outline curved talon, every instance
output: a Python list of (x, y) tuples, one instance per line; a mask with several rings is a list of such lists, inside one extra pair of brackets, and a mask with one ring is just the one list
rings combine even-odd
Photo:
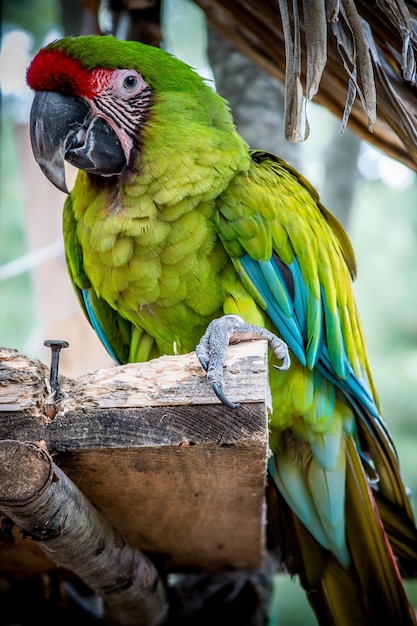
[(288, 354), (282, 358), (282, 364), (281, 366), (274, 364), (273, 367), (281, 371), (285, 371), (289, 369), (291, 362), (289, 354)]
[(206, 372), (208, 381), (219, 400), (226, 406), (233, 409), (239, 406), (226, 398), (222, 390), (223, 370), (227, 349), (230, 344), (247, 340), (266, 339), (276, 358), (282, 361), (282, 365), (273, 365), (277, 369), (283, 371), (289, 370), (290, 364), (290, 358), (287, 344), (281, 339), (265, 328), (245, 323), (241, 317), (235, 314), (228, 314), (220, 318), (212, 320), (209, 324), (205, 333), (196, 347), (196, 353), (201, 365)]
[(216, 383), (211, 383), (213, 390), (218, 398), (223, 404), (229, 408), (234, 409), (240, 407), (239, 403), (237, 404), (233, 403), (229, 400), (227, 399), (222, 390), (221, 386)]
[(209, 364), (209, 360), (206, 358), (202, 356), (198, 356), (199, 361), (204, 370), (207, 372)]

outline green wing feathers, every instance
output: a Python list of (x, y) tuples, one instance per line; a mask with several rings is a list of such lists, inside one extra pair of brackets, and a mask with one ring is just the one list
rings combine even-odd
[(35, 156), (51, 182), (65, 191), (65, 159), (81, 169), (65, 205), (63, 226), (68, 270), (82, 308), (109, 353), (119, 363), (145, 361), (163, 354), (186, 353), (194, 350), (212, 320), (234, 312), (247, 323), (267, 328), (286, 342), (291, 354), (291, 367), (286, 371), (277, 370), (271, 357), (269, 379), (272, 396), (268, 497), (271, 532), (287, 570), (299, 576), (321, 624), (338, 626), (416, 623), (397, 570), (411, 576), (417, 572), (417, 531), (392, 440), (382, 419), (352, 288), (356, 265), (351, 243), (340, 223), (321, 205), (317, 192), (300, 174), (274, 155), (250, 150), (235, 128), (227, 103), (184, 63), (156, 48), (111, 37), (86, 36), (55, 41), (37, 54), (27, 72), (28, 83), (35, 92), (31, 134)]

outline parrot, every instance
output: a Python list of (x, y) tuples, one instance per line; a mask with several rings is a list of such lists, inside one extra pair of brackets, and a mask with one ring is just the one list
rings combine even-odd
[[(353, 289), (357, 269), (353, 247), (342, 225), (322, 204), (316, 190), (302, 175), (277, 156), (249, 146), (237, 131), (229, 104), (188, 65), (162, 49), (110, 36), (83, 35), (62, 37), (38, 50), (27, 68), (26, 81), (34, 93), (30, 121), (31, 144), (35, 160), (51, 183), (67, 194), (63, 209), (62, 228), (68, 273), (85, 315), (116, 364), (144, 362), (162, 355), (190, 353), (195, 350), (214, 392), (229, 412), (238, 406), (223, 393), (223, 362), (230, 342), (264, 339), (269, 343), (269, 380), (272, 402), (269, 418), (269, 449), (266, 495), (271, 542), (285, 571), (300, 581), (319, 623), (339, 626), (388, 624), (405, 626), (417, 623), (401, 578), (417, 572), (417, 529), (395, 446), (381, 411)], [(76, 179), (70, 192), (65, 179), (65, 161), (78, 168)]]

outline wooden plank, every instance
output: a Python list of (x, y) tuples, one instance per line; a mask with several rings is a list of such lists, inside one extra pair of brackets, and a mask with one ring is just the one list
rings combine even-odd
[[(163, 405), (220, 404), (207, 382), (205, 373), (194, 352), (180, 356), (165, 356), (143, 363), (137, 363), (114, 367), (108, 367), (93, 371), (74, 379), (60, 377), (61, 388), (66, 396), (59, 409), (65, 412), (78, 407), (82, 410), (92, 407), (113, 408), (141, 407)], [(44, 412), (44, 404), (49, 401), (47, 384), (48, 368), (37, 359), (31, 359), (13, 349), (0, 348), (0, 411), (16, 411), (29, 410), (35, 415)], [(267, 341), (252, 341), (230, 346), (224, 370), (224, 390), (229, 399), (235, 402), (269, 402), (266, 357)]]
[[(225, 393), (232, 401), (242, 403), (233, 411), (221, 404), (207, 383), (205, 375), (194, 353), (184, 356), (162, 357), (146, 363), (107, 368), (91, 372), (77, 379), (60, 378), (64, 399), (56, 405), (48, 388), (48, 370), (42, 363), (10, 350), (0, 350), (0, 438), (33, 441), (44, 440), (56, 463), (74, 482), (94, 505), (104, 512), (129, 543), (158, 559), (170, 571), (234, 569), (252, 569), (260, 566), (264, 552), (265, 507), (264, 496), (268, 450), (268, 418), (269, 391), (267, 373), (267, 343), (262, 341), (231, 346), (225, 368)], [(15, 532), (16, 544), (0, 544), (0, 576), (27, 576), (47, 570), (54, 565), (39, 555), (30, 539), (21, 540)]]

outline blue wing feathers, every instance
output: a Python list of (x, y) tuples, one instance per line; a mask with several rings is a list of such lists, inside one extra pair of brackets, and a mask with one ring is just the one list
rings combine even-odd
[[(355, 373), (346, 353), (339, 316), (330, 314), (323, 291), (321, 300), (315, 304), (314, 321), (309, 320), (309, 312), (312, 308), (308, 289), (296, 260), (286, 267), (292, 274), (294, 286), (292, 298), (287, 288), (288, 276), (286, 280), (273, 256), (269, 262), (258, 262), (248, 255), (244, 255), (240, 260), (248, 276), (266, 303), (266, 309), (268, 314), (284, 340), (301, 363), (311, 369), (315, 366), (336, 386), (345, 392), (348, 397), (352, 396), (376, 419), (381, 418), (372, 393), (364, 374), (361, 378)], [(330, 352), (327, 337), (331, 338), (330, 345), (335, 341), (335, 349)]]
[[(290, 300), (287, 288), (280, 274), (279, 269), (272, 259), (268, 262), (262, 262), (262, 270), (261, 264), (248, 255), (244, 255), (240, 260), (247, 275), (261, 295), (265, 300), (267, 304), (267, 311), (273, 322), (280, 331), (283, 337), (302, 364), (306, 364), (305, 354), (302, 335), (300, 327), (296, 320), (293, 304), (288, 309)], [(286, 315), (280, 305), (280, 301), (275, 299), (274, 292), (279, 293), (284, 302), (284, 308), (290, 312)], [(270, 285), (271, 282), (275, 284), (272, 291)], [(267, 264), (271, 267), (266, 271)], [(276, 285), (280, 282), (280, 288)], [(267, 281), (265, 276), (269, 276)]]
[(332, 364), (338, 377), (345, 379), (349, 376), (351, 367), (346, 353), (342, 331), (337, 307), (334, 313), (330, 313), (327, 303), (326, 296), (323, 286), (321, 289), (321, 297), (323, 305), (326, 329), (327, 344), (329, 351)]
[(120, 361), (116, 355), (102, 327), (99, 322), (97, 317), (92, 303), (89, 289), (83, 288), (81, 292), (86, 312), (88, 316), (90, 323), (107, 351), (111, 357), (116, 363), (120, 364)]

